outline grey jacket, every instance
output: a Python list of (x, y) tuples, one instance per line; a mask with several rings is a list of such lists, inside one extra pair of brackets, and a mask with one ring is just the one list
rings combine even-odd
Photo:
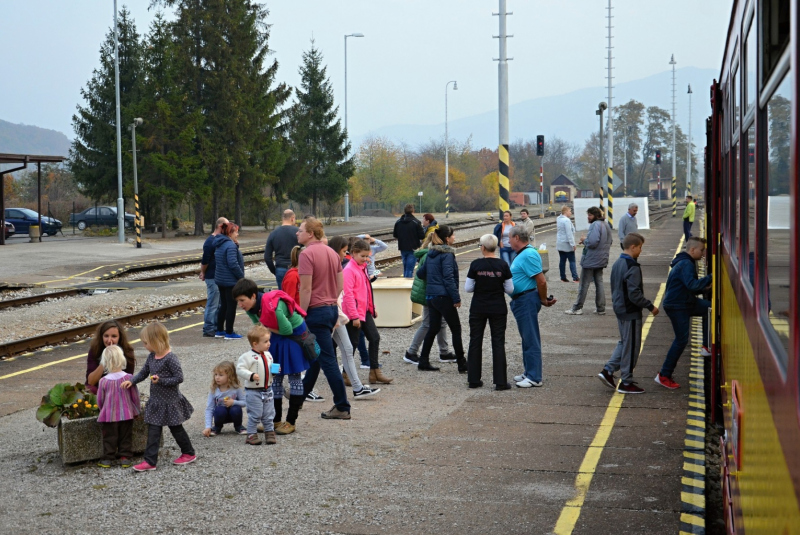
[(625, 213), (618, 222), (619, 227), (618, 230), (618, 235), (621, 243), (627, 234), (638, 231), (638, 223), (635, 217), (630, 217), (628, 213)]
[(556, 247), (558, 251), (569, 252), (574, 251), (575, 245), (575, 240), (574, 236), (575, 230), (570, 218), (562, 214), (557, 217), (557, 232)]
[(612, 235), (612, 230), (605, 220), (596, 220), (590, 225), (587, 237), (584, 241), (584, 253), (581, 259), (581, 266), (586, 269), (598, 269), (607, 267), (609, 258), (609, 252), (613, 240)]
[(643, 287), (641, 267), (636, 260), (623, 253), (612, 266), (610, 281), (612, 290), (613, 309), (619, 320), (631, 320), (640, 319), (644, 308), (653, 311), (654, 305), (643, 295)]

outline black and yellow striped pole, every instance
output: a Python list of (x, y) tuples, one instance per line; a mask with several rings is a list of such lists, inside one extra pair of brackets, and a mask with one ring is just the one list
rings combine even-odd
[(610, 226), (613, 228), (613, 169), (609, 166), (607, 173), (607, 177), (608, 197), (607, 201), (608, 205), (608, 209), (606, 219)]
[(143, 120), (137, 117), (131, 125), (132, 137), (133, 172), (134, 178), (134, 192), (135, 214), (135, 220), (134, 220), (136, 239), (135, 246), (137, 248), (141, 248), (141, 230), (139, 206), (138, 191), (137, 161), (136, 138), (135, 130), (137, 126), (142, 124)]
[(677, 188), (676, 190), (677, 185), (676, 178), (673, 174), (671, 192), (672, 196), (672, 217), (676, 217), (677, 207)]
[(498, 92), (499, 138), (498, 157), (499, 161), (498, 170), (498, 198), (499, 218), (502, 222), (503, 212), (509, 210), (510, 193), (509, 172), (509, 119), (507, 38), (511, 36), (507, 35), (506, 18), (509, 13), (506, 10), (506, 0), (499, 0), (499, 9), (497, 14), (499, 21), (499, 33), (497, 37), (499, 41), (498, 76)]
[(503, 212), (509, 210), (510, 191), (509, 182), (509, 158), (508, 145), (499, 145), (499, 172), (498, 176), (499, 190), (499, 217), (501, 221), (503, 217)]

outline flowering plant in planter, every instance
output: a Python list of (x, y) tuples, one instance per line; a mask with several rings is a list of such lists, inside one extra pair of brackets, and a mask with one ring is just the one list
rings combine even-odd
[(36, 419), (50, 427), (57, 427), (62, 417), (66, 416), (71, 420), (95, 416), (99, 414), (96, 395), (85, 391), (83, 384), (79, 383), (72, 385), (68, 383), (59, 383), (49, 390), (47, 395), (43, 396), (41, 404), (36, 413)]

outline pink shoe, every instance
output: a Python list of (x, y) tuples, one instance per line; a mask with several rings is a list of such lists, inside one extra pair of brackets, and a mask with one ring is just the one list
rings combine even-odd
[(195, 461), (197, 457), (194, 455), (183, 454), (172, 462), (176, 465), (184, 465), (189, 464)]
[(156, 466), (150, 465), (148, 462), (144, 461), (143, 462), (134, 466), (133, 465), (133, 470), (137, 472), (156, 470)]

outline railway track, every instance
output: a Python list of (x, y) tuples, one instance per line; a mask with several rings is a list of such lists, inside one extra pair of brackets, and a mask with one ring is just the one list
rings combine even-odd
[(53, 299), (69, 297), (86, 293), (89, 293), (89, 290), (77, 289), (69, 289), (71, 290), (66, 290), (40, 294), (19, 298), (11, 299), (0, 301), (0, 310), (22, 306), (33, 304)]

